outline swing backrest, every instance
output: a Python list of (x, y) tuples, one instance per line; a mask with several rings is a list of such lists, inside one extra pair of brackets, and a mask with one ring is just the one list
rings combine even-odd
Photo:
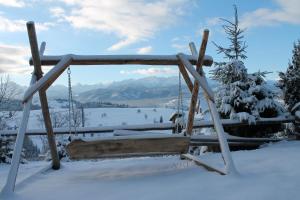
[(72, 141), (71, 143), (67, 145), (67, 151), (71, 159), (89, 159), (104, 158), (127, 157), (147, 156), (166, 155), (170, 155), (187, 153), (189, 146), (190, 138), (185, 136), (175, 135), (154, 135), (156, 136), (148, 135), (149, 136), (141, 135), (133, 135), (129, 136), (118, 136), (112, 137), (102, 138), (98, 140), (84, 140), (80, 139)]

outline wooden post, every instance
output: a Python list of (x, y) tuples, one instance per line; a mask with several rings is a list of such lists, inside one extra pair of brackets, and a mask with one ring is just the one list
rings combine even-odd
[(82, 123), (82, 127), (85, 127), (85, 116), (84, 111), (84, 107), (81, 103), (81, 113)]
[[(55, 135), (54, 135), (50, 116), (47, 98), (45, 90), (39, 90), (39, 94), (41, 105), (45, 126), (47, 133), (48, 141), (50, 149), (52, 161), (52, 168), (55, 169), (59, 169), (60, 167), (60, 162), (57, 151), (55, 139)], [(31, 50), (32, 58), (34, 66), (34, 73), (36, 76), (38, 81), (43, 75), (42, 69), (41, 67), (40, 52), (43, 52), (44, 50), (39, 51), (35, 28), (34, 23), (32, 22), (28, 22), (27, 24), (27, 28), (28, 34)]]
[[(230, 151), (225, 132), (224, 131), (221, 120), (217, 111), (217, 109), (214, 102), (214, 99), (209, 97), (210, 95), (207, 94), (205, 89), (203, 88), (204, 90), (204, 94), (206, 98), (211, 115), (215, 130), (216, 130), (218, 137), (218, 139), (220, 146), (223, 158), (225, 164), (225, 168), (226, 174), (238, 174), (231, 156)], [(203, 79), (204, 84), (201, 85), (202, 87), (204, 86), (209, 88), (208, 84), (203, 71), (202, 67), (200, 67), (199, 72), (200, 70), (201, 77), (199, 77)], [(195, 53), (197, 51), (194, 44), (190, 44), (191, 51)]]
[(44, 55), (44, 53), (46, 46), (46, 42), (42, 42), (40, 48), (39, 53), (40, 57)]
[[(27, 128), (32, 102), (32, 96), (24, 105), (22, 119), (18, 132), (14, 148), (13, 155), (11, 163), (11, 165), (9, 173), (7, 177), (6, 183), (1, 193), (4, 195), (7, 195), (13, 192), (14, 190), (20, 161), (25, 135)], [(36, 77), (33, 73), (30, 85), (34, 84), (36, 81)]]
[[(195, 80), (190, 103), (188, 118), (187, 125), (186, 133), (189, 135), (193, 134), (192, 133), (194, 118), (195, 113), (195, 109), (197, 102), (199, 89), (199, 85), (198, 81)], [(207, 31), (206, 29), (203, 34), (201, 46), (198, 60), (196, 66), (196, 70), (201, 76), (201, 73), (199, 73), (201, 70), (203, 63), (206, 49), (209, 33), (208, 29)]]
[(188, 87), (188, 88), (192, 94), (193, 88), (193, 84), (188, 74), (188, 73), (182, 63), (181, 62), (178, 66), (179, 69), (181, 74), (182, 74), (183, 77)]
[[(197, 53), (195, 45), (192, 41), (191, 43), (189, 43), (190, 50), (193, 56), (198, 56)], [(196, 112), (198, 115), (200, 108), (201, 110), (200, 105), (200, 99), (198, 99), (198, 102), (196, 108)]]

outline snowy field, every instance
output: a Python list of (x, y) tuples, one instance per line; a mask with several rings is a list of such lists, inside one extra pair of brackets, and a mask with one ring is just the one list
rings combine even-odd
[[(298, 190), (300, 182), (299, 158), (300, 150), (300, 141), (292, 141), (266, 145), (257, 150), (233, 152), (233, 158), (239, 172), (239, 176), (222, 176), (213, 172), (209, 172), (189, 161), (180, 160), (178, 156), (152, 157), (120, 159), (95, 160), (63, 162), (60, 170), (54, 171), (49, 168), (50, 164), (45, 161), (32, 161), (27, 164), (20, 165), (15, 194), (11, 196), (0, 196), (0, 199), (26, 200), (69, 199), (103, 199), (107, 200), (124, 199), (139, 199), (144, 200), (151, 199), (196, 199), (200, 198), (209, 199), (226, 199), (230, 200), (241, 199), (270, 199), (274, 200), (289, 199), (299, 199)], [(95, 108), (93, 109), (85, 109), (86, 126), (127, 125), (159, 122), (161, 116), (164, 122), (168, 121), (171, 114), (177, 110), (162, 108)], [(206, 153), (201, 158), (217, 167), (222, 168), (222, 159), (220, 154)], [(32, 111), (30, 116), (29, 129), (42, 128), (38, 118), (42, 111)], [(10, 165), (0, 164), (0, 191), (4, 185)], [(66, 114), (68, 109), (56, 108), (55, 110)], [(21, 113), (17, 113), (14, 124), (20, 120)], [(37, 136), (33, 141), (40, 145)]]
[[(170, 115), (178, 110), (174, 109), (164, 108), (86, 108), (84, 110), (85, 122), (85, 126), (88, 127), (109, 126), (116, 125), (127, 125), (148, 124), (159, 123), (162, 117), (163, 122), (169, 122)], [(30, 112), (30, 116), (28, 124), (28, 129), (39, 129), (44, 128), (44, 122), (38, 119), (43, 119), (41, 110), (33, 110)], [(18, 126), (20, 123), (22, 115), (22, 112), (17, 112), (12, 120), (10, 120), (9, 124), (11, 127)], [(53, 109), (50, 109), (50, 113), (53, 112), (58, 112), (65, 116), (68, 116), (68, 109), (63, 108), (59, 108), (60, 105)], [(41, 138), (38, 136), (30, 136), (33, 142), (41, 149), (42, 145)], [(63, 127), (68, 127), (67, 122)], [(172, 132), (170, 131), (159, 131), (162, 132)], [(97, 135), (101, 136), (106, 134), (98, 134)], [(52, 120), (52, 124), (54, 124), (53, 119)]]
[[(258, 150), (233, 152), (233, 157), (240, 174), (239, 176), (222, 176), (216, 173), (208, 172), (202, 168), (195, 165), (189, 161), (181, 160), (176, 156), (147, 158), (137, 158), (91, 161), (63, 162), (61, 170), (57, 171), (48, 170), (41, 172), (41, 169), (48, 165), (44, 162), (33, 162), (21, 166), (15, 194), (9, 197), (1, 197), (0, 199), (22, 199), (27, 200), (70, 199), (74, 200), (81, 199), (103, 199), (107, 200), (126, 199), (138, 199), (143, 200), (164, 199), (202, 199), (211, 200), (215, 199), (230, 200), (240, 199), (247, 200), (264, 200), (268, 199), (277, 200), (292, 200), (299, 199), (300, 172), (299, 168), (300, 164), (299, 156), (300, 152), (300, 142), (294, 141), (292, 142), (282, 142), (266, 146)], [(219, 154), (207, 154), (201, 157), (209, 162), (221, 166)], [(0, 188), (2, 188), (10, 165), (0, 165)]]
[[(121, 125), (125, 123), (128, 125), (141, 124), (150, 124), (155, 122), (159, 122), (161, 115), (164, 122), (167, 122), (173, 112), (176, 112), (176, 109), (160, 108), (87, 108), (84, 109), (85, 121), (85, 125), (94, 127), (99, 126)], [(42, 123), (38, 121), (38, 116), (42, 116), (41, 110), (34, 110), (30, 112), (30, 117), (28, 127), (30, 129), (42, 128)], [(68, 109), (58, 108), (50, 109), (50, 112), (60, 112), (63, 114), (68, 115)], [(16, 115), (15, 119), (11, 122), (19, 124), (21, 118), (22, 112), (18, 112)], [(12, 126), (15, 124), (9, 124)]]

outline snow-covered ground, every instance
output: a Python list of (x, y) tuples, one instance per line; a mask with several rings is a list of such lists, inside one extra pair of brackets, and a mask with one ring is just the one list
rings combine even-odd
[[(109, 126), (116, 125), (129, 125), (146, 124), (159, 123), (162, 117), (163, 122), (168, 122), (170, 117), (172, 113), (176, 112), (176, 109), (162, 108), (86, 108), (84, 109), (85, 123), (85, 127)], [(30, 112), (30, 116), (28, 124), (28, 129), (39, 129), (43, 128), (43, 121), (42, 114), (41, 110), (33, 110)], [(22, 116), (22, 112), (17, 112), (12, 120), (9, 121), (10, 127), (19, 126)], [(58, 108), (50, 109), (50, 113), (53, 112), (60, 112), (64, 116), (68, 116), (68, 109), (56, 107)], [(41, 149), (42, 147), (41, 138), (38, 136), (31, 136), (31, 138), (36, 145)], [(68, 126), (67, 122), (64, 126)], [(166, 130), (162, 132), (167, 132)]]
[[(298, 187), (300, 183), (299, 157), (300, 151), (300, 141), (293, 141), (267, 145), (258, 150), (233, 152), (233, 157), (240, 175), (236, 176), (222, 176), (216, 173), (208, 172), (204, 169), (195, 165), (191, 162), (184, 160), (180, 160), (178, 156), (152, 157), (120, 159), (96, 160), (63, 162), (61, 170), (55, 171), (49, 169), (50, 164), (45, 161), (30, 162), (20, 166), (15, 195), (6, 197), (0, 195), (0, 199), (22, 199), (27, 200), (44, 199), (103, 199), (107, 200), (114, 199), (193, 199), (201, 198), (208, 199), (279, 199), (298, 199)], [(159, 122), (161, 115), (164, 122), (168, 121), (171, 114), (177, 110), (162, 108), (95, 108), (93, 109), (85, 109), (86, 126), (99, 126), (129, 124), (127, 125)], [(223, 166), (221, 155), (217, 153), (206, 153), (200, 158), (220, 168)], [(41, 123), (38, 119), (38, 115), (41, 115), (41, 111), (32, 111), (30, 116), (29, 129), (41, 128)], [(0, 164), (0, 191), (4, 185), (10, 165)], [(56, 108), (54, 112), (68, 113), (67, 109)], [(14, 123), (18, 123), (21, 113), (17, 113)], [(34, 141), (38, 143), (38, 136)]]
[[(176, 109), (160, 108), (86, 108), (84, 110), (86, 122), (85, 125), (88, 126), (104, 126), (117, 125), (121, 125), (125, 123), (128, 125), (141, 124), (159, 122), (161, 115), (163, 119), (163, 122), (167, 122), (173, 112), (176, 112)], [(34, 110), (30, 112), (30, 117), (28, 127), (30, 129), (42, 128), (42, 123), (38, 120), (38, 116), (42, 117), (41, 110)], [(18, 125), (20, 123), (22, 112), (17, 112), (14, 120), (11, 121), (10, 126)], [(50, 112), (60, 112), (68, 116), (68, 109), (58, 108), (50, 109)]]
[[(31, 162), (28, 164), (21, 165), (16, 191), (13, 196), (0, 198), (1, 199), (47, 200), (48, 199), (103, 199), (107, 200), (120, 199), (140, 199), (144, 200), (149, 199), (204, 199), (208, 200), (212, 199), (233, 200), (237, 199), (250, 200), (268, 199), (277, 200), (289, 200), (299, 199), (300, 169), (299, 171), (300, 161), (300, 141), (295, 141), (291, 142), (282, 142), (266, 146), (260, 149), (251, 151), (241, 151), (233, 153), (233, 158), (240, 173), (239, 177), (231, 176), (222, 176), (216, 173), (208, 172), (202, 168), (197, 166), (190, 162), (185, 160), (180, 160), (177, 156), (144, 158), (117, 159), (109, 160), (64, 162), (60, 171), (56, 171), (48, 170), (48, 171), (37, 173), (41, 169), (48, 165), (44, 162)], [(210, 153), (202, 156), (203, 159), (221, 167), (221, 161), (220, 154), (212, 154)], [(2, 188), (10, 165), (0, 165), (0, 188)]]

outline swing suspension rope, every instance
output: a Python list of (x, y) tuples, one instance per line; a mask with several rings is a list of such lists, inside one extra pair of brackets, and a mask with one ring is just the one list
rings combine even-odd
[(181, 95), (181, 74), (179, 71), (178, 80), (178, 95), (177, 108), (177, 112), (179, 115), (180, 111), (180, 107), (182, 102), (181, 101), (182, 96)]
[[(68, 112), (69, 116), (69, 133), (71, 136), (72, 132), (72, 126), (75, 128), (74, 129), (74, 133), (76, 136), (77, 132), (76, 125), (76, 121), (74, 107), (73, 96), (72, 92), (71, 75), (71, 70), (69, 66), (67, 71), (68, 77), (68, 92), (69, 96), (68, 98), (69, 108)], [(72, 120), (73, 121), (73, 125), (72, 124)]]

